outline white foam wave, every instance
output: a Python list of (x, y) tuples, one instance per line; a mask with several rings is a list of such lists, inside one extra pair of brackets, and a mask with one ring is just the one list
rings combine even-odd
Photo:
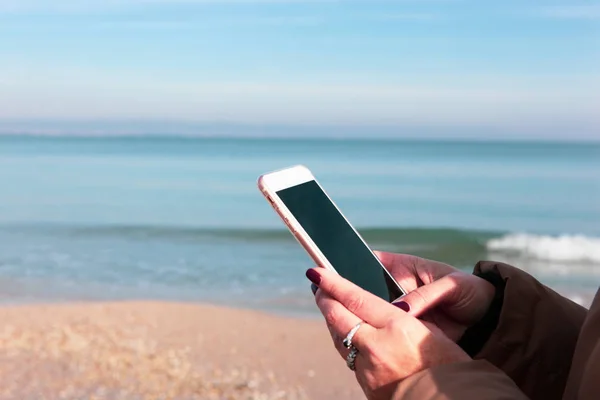
[(491, 239), (487, 243), (487, 249), (491, 251), (510, 252), (517, 252), (529, 257), (543, 260), (600, 262), (600, 238), (577, 235), (548, 236), (519, 233), (505, 235), (500, 238)]

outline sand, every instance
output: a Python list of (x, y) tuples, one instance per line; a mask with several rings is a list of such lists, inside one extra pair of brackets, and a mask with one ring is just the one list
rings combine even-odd
[(0, 307), (0, 399), (128, 399), (359, 399), (363, 398), (354, 377), (334, 349), (327, 330), (320, 320), (285, 318), (254, 311), (233, 309), (206, 305), (157, 302), (120, 302), (11, 306)]

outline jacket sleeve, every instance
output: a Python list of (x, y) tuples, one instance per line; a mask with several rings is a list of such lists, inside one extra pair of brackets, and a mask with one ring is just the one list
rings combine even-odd
[(474, 399), (497, 400), (527, 400), (527, 398), (507, 375), (485, 360), (476, 360), (460, 363), (442, 365), (422, 371), (401, 382), (397, 387), (392, 399), (397, 400), (459, 400)]
[(560, 295), (542, 284), (525, 272), (505, 264), (490, 262), (479, 262), (475, 268), (474, 274), (482, 276), (495, 276), (496, 280), (502, 282), (503, 290), (503, 299), (496, 326), (490, 336), (477, 354), (472, 355), (474, 359), (487, 361), (506, 373), (526, 395), (532, 399), (561, 399), (565, 388), (578, 336), (587, 313), (586, 309)]

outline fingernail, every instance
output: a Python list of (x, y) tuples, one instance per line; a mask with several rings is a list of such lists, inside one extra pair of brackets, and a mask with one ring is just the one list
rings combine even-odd
[(314, 269), (308, 269), (306, 272), (306, 276), (313, 284), (318, 285), (320, 284), (321, 280), (321, 275)]
[(311, 283), (311, 288), (313, 295), (316, 295), (317, 289), (318, 291), (318, 286), (317, 286), (313, 283)]
[(410, 307), (409, 304), (404, 301), (399, 301), (401, 302), (394, 303), (392, 304), (406, 312), (408, 312), (410, 311)]

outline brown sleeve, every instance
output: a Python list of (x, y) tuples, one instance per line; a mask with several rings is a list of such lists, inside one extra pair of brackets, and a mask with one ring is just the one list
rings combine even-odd
[(480, 262), (475, 268), (475, 274), (494, 274), (504, 282), (504, 296), (497, 326), (479, 353), (473, 358), (487, 360), (507, 374), (529, 398), (548, 400), (562, 398), (569, 372), (575, 347), (581, 327), (587, 314), (587, 310), (553, 291), (523, 271), (505, 264), (490, 262)]
[(443, 365), (425, 370), (414, 375), (401, 382), (394, 393), (393, 400), (459, 400), (475, 399), (498, 400), (523, 400), (528, 399), (507, 375), (486, 361), (480, 360), (460, 363)]

